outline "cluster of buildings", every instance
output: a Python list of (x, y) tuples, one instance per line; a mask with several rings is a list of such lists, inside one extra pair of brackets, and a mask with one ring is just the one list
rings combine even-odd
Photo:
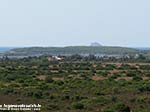
[(64, 59), (57, 56), (51, 56), (53, 57), (48, 57), (48, 61), (60, 61)]

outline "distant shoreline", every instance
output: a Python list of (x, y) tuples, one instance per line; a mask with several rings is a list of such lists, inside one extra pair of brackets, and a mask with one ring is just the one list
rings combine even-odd
[(150, 50), (150, 47), (135, 47), (135, 49), (142, 50)]
[(16, 47), (0, 47), (0, 53), (3, 53), (12, 49)]

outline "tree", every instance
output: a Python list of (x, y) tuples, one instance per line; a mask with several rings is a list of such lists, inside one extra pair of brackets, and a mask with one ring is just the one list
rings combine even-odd
[(142, 54), (140, 54), (138, 58), (140, 60), (146, 60), (146, 57)]

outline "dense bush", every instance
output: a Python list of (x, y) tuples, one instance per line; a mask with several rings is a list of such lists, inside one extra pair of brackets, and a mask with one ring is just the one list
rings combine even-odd
[(48, 76), (47, 76), (45, 80), (46, 83), (52, 83), (53, 81), (52, 77)]
[(72, 103), (72, 107), (75, 109), (81, 109), (79, 110), (84, 109), (85, 109), (85, 108), (84, 104), (83, 104), (79, 102), (74, 102), (76, 103)]

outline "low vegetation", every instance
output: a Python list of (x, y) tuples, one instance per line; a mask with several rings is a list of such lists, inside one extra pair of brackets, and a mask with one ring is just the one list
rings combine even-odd
[(4, 58), (0, 60), (0, 100), (0, 104), (36, 104), (42, 104), (42, 112), (150, 112), (150, 67), (149, 60), (142, 59), (130, 60), (132, 59), (124, 60), (117, 60), (117, 58), (114, 62), (111, 58), (107, 60), (90, 56), (85, 58), (81, 57), (78, 54), (73, 56), (62, 57), (61, 56), (62, 60), (48, 60), (49, 56), (34, 57), (30, 57), (21, 59), (14, 59)]

